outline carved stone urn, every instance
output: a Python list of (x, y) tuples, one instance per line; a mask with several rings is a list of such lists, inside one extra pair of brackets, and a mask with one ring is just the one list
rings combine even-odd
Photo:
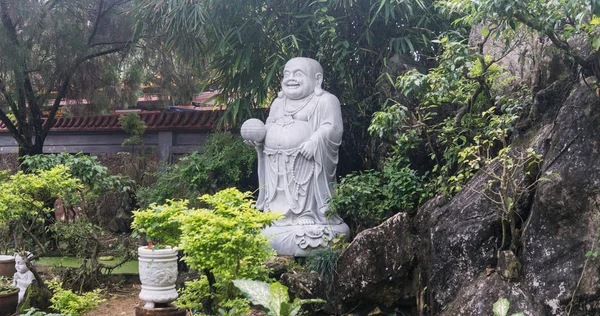
[(139, 297), (146, 302), (144, 308), (154, 308), (156, 303), (163, 303), (167, 304), (177, 299), (178, 295), (175, 286), (178, 274), (177, 265), (177, 259), (178, 249), (169, 247), (169, 246), (164, 249), (149, 249), (144, 246), (138, 248), (139, 275), (142, 285)]

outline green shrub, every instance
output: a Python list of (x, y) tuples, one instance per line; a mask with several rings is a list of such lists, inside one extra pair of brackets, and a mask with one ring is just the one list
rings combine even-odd
[(122, 146), (126, 146), (131, 145), (132, 147), (136, 145), (143, 145), (143, 141), (142, 137), (147, 127), (146, 124), (140, 117), (137, 113), (132, 112), (118, 117), (118, 121), (120, 122), (122, 127), (124, 131), (131, 136), (123, 141)]
[(209, 284), (206, 276), (202, 275), (199, 279), (185, 282), (185, 287), (179, 290), (178, 291), (179, 295), (177, 299), (174, 304), (177, 308), (184, 309), (194, 312), (202, 310), (203, 306), (202, 302), (210, 295), (209, 290)]
[(160, 243), (165, 245), (178, 246), (181, 235), (180, 222), (182, 219), (181, 215), (187, 212), (188, 200), (182, 200), (176, 201), (167, 199), (166, 204), (160, 205), (152, 204), (148, 209), (133, 211), (133, 221), (131, 225), (138, 232), (146, 234), (148, 240), (156, 244)]
[(215, 276), (215, 284), (210, 284), (218, 289), (218, 296), (221, 301), (234, 298), (232, 279), (240, 278), (267, 279), (268, 271), (264, 263), (275, 255), (269, 246), (267, 238), (261, 235), (262, 229), (271, 224), (279, 216), (270, 212), (260, 212), (255, 208), (249, 192), (243, 193), (234, 188), (220, 191), (213, 195), (205, 195), (199, 198), (211, 208), (192, 209), (181, 220), (182, 224), (181, 247), (185, 253), (184, 259), (190, 268), (200, 271), (208, 271)]
[(51, 239), (43, 219), (50, 219), (53, 211), (53, 203), (58, 198), (75, 200), (77, 194), (82, 188), (80, 181), (71, 177), (68, 166), (58, 165), (49, 170), (40, 170), (35, 173), (27, 174), (21, 171), (4, 179), (0, 184), (0, 223), (12, 222), (14, 224), (9, 226), (14, 245), (18, 245), (24, 249), (39, 254), (44, 254)]
[(172, 245), (178, 245), (184, 252), (184, 259), (190, 268), (205, 273), (203, 279), (189, 283), (182, 293), (182, 298), (177, 304), (182, 307), (193, 309), (203, 308), (206, 313), (215, 313), (215, 307), (224, 308), (235, 314), (244, 314), (247, 310), (247, 301), (236, 298), (236, 292), (231, 281), (236, 278), (268, 279), (268, 270), (263, 264), (275, 254), (268, 244), (268, 239), (261, 235), (261, 230), (280, 216), (270, 212), (260, 212), (255, 208), (250, 192), (243, 193), (234, 188), (218, 191), (213, 195), (203, 195), (199, 200), (208, 208), (188, 208), (188, 201), (169, 201), (163, 205), (153, 205), (146, 210), (134, 212), (134, 226), (138, 231), (147, 233), (151, 237), (157, 237)]
[(93, 195), (86, 198), (90, 200), (110, 191), (121, 191), (130, 189), (133, 184), (131, 180), (126, 177), (120, 175), (116, 176), (111, 175), (108, 169), (100, 164), (97, 157), (85, 155), (81, 153), (74, 154), (64, 153), (59, 154), (37, 155), (23, 157), (22, 166), (28, 173), (34, 173), (43, 170), (49, 170), (58, 165), (63, 165), (69, 168), (69, 172), (73, 178), (79, 179), (81, 183), (87, 186), (89, 193)]
[(376, 226), (394, 214), (400, 211), (409, 211), (415, 208), (421, 200), (429, 196), (423, 185), (423, 177), (419, 176), (415, 170), (411, 169), (405, 159), (396, 158), (387, 161), (382, 172), (375, 170), (369, 170), (348, 175), (341, 179), (331, 200), (329, 211), (337, 214), (348, 220), (355, 232), (363, 229)]
[(51, 281), (47, 283), (49, 287), (54, 293), (50, 301), (52, 303), (51, 308), (62, 313), (69, 314), (73, 316), (79, 316), (84, 315), (88, 312), (98, 307), (100, 303), (106, 301), (100, 296), (101, 290), (97, 289), (93, 291), (84, 293), (79, 295), (70, 290), (66, 290), (62, 288), (62, 284), (56, 281)]
[[(437, 58), (437, 66), (424, 74), (414, 70), (406, 72), (397, 78), (395, 87), (401, 96), (389, 100), (383, 106), (381, 111), (375, 112), (369, 130), (371, 135), (380, 137), (391, 146), (390, 154), (396, 157), (411, 157), (412, 162), (424, 167), (427, 176), (424, 180), (428, 191), (443, 193), (449, 197), (462, 190), (465, 183), (478, 171), (482, 164), (472, 163), (468, 156), (472, 155), (474, 150), (494, 156), (508, 138), (522, 108), (530, 100), (526, 96), (528, 92), (526, 86), (521, 86), (499, 66), (496, 60), (480, 51), (471, 49), (457, 33), (452, 32), (446, 34), (439, 39), (441, 51)], [(514, 92), (507, 93), (509, 89)]]
[(251, 174), (253, 164), (256, 159), (254, 149), (244, 144), (241, 137), (228, 133), (216, 133), (209, 136), (205, 144), (203, 153), (194, 152), (182, 158), (175, 164), (158, 173), (156, 184), (138, 189), (138, 197), (140, 205), (146, 207), (153, 203), (162, 204), (168, 199), (190, 199), (192, 206), (196, 205), (194, 197), (202, 194), (211, 193), (229, 187), (238, 186), (240, 182)]

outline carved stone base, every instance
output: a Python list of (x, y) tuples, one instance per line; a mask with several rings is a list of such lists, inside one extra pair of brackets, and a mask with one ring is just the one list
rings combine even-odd
[(344, 223), (335, 225), (308, 225), (286, 226), (273, 226), (265, 228), (262, 233), (270, 239), (270, 243), (272, 247), (279, 255), (288, 256), (305, 257), (313, 250), (319, 248), (323, 248), (331, 245), (333, 239), (343, 234), (347, 237), (349, 236), (349, 228), (347, 224)]

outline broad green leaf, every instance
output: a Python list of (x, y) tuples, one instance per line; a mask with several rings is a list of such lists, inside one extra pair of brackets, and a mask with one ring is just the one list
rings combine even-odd
[(590, 22), (591, 25), (599, 25), (600, 23), (600, 17), (596, 16), (598, 15), (593, 15)]
[(495, 316), (506, 316), (510, 307), (510, 302), (508, 299), (504, 298), (499, 298), (493, 305), (493, 312)]
[(279, 315), (287, 315), (283, 311), (285, 302), (285, 309), (290, 310), (291, 309), (288, 303), (289, 301), (288, 288), (280, 283), (276, 282), (270, 285), (270, 290), (271, 294), (270, 299), (270, 305), (274, 308), (273, 312), (277, 314), (282, 313)]
[(233, 280), (234, 285), (241, 290), (241, 291), (253, 304), (257, 305), (261, 305), (269, 310), (273, 310), (273, 306), (269, 304), (271, 301), (270, 296), (271, 296), (269, 284), (265, 282), (249, 280)]

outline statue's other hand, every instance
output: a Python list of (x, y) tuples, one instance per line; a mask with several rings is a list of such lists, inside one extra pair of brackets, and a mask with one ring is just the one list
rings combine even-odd
[(299, 147), (299, 151), (301, 155), (305, 157), (307, 159), (311, 159), (314, 157), (315, 149), (313, 143), (309, 140), (300, 145)]
[(264, 143), (250, 140), (244, 140), (244, 143), (251, 146), (256, 147), (261, 147), (264, 145), (262, 144)]

